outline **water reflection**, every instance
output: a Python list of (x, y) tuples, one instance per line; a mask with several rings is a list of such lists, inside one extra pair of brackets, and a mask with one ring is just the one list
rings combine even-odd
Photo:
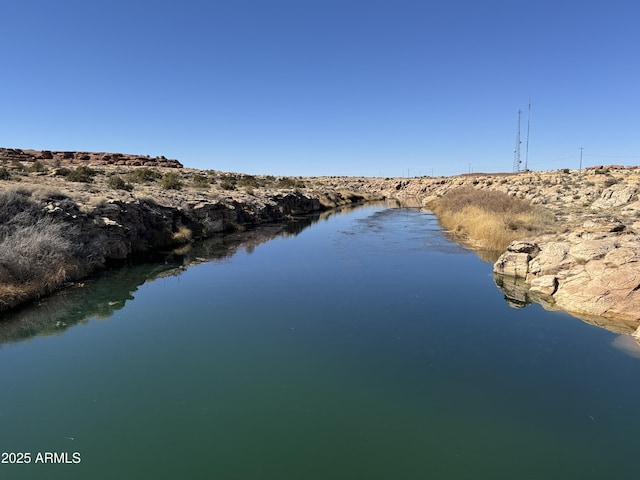
[[(622, 335), (613, 342), (613, 346), (632, 356), (640, 358), (640, 329), (635, 321), (580, 314), (568, 312), (574, 317), (584, 322)], [(533, 303), (540, 303), (545, 310), (558, 310), (554, 303), (553, 298), (545, 295), (535, 295), (530, 292), (524, 279), (494, 274), (495, 285), (504, 293), (504, 301), (513, 308), (523, 308)]]
[(276, 237), (290, 237), (295, 236), (314, 223), (329, 217), (338, 212), (326, 212), (322, 214), (306, 216), (287, 223), (263, 226), (250, 230), (213, 238), (191, 244), (172, 251), (156, 251), (141, 257), (111, 265), (109, 269), (95, 276), (16, 311), (4, 313), (0, 318), (0, 344), (24, 340), (36, 336), (58, 335), (74, 325), (85, 324), (92, 318), (103, 319), (109, 318), (118, 310), (124, 307), (127, 301), (134, 299), (134, 294), (141, 285), (160, 278), (179, 275), (191, 266), (208, 261), (220, 261), (233, 255), (241, 249), (251, 254), (255, 247)]
[[(134, 299), (134, 294), (141, 285), (164, 277), (179, 275), (191, 266), (212, 261), (221, 261), (241, 250), (251, 254), (257, 246), (274, 238), (294, 237), (313, 224), (356, 209), (362, 205), (348, 205), (324, 212), (297, 217), (289, 222), (266, 225), (197, 242), (169, 251), (156, 251), (121, 262), (114, 262), (109, 269), (93, 277), (17, 310), (0, 314), (0, 346), (5, 343), (22, 341), (36, 336), (58, 335), (75, 325), (86, 324), (91, 318), (108, 319), (118, 310), (124, 307), (127, 301)], [(389, 207), (398, 207), (404, 204), (394, 200), (373, 203)]]

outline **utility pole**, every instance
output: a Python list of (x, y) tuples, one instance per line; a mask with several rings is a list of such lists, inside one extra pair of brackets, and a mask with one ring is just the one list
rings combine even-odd
[(521, 159), (520, 156), (520, 146), (521, 142), (520, 137), (520, 120), (522, 112), (520, 108), (517, 113), (518, 113), (518, 124), (516, 142), (514, 153), (513, 172), (517, 174), (520, 170)]
[(579, 147), (580, 151), (580, 172), (582, 168), (583, 151), (584, 148), (583, 147)]

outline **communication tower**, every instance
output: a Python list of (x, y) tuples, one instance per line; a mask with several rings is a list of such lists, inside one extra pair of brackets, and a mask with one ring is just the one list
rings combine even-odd
[(516, 144), (514, 149), (514, 153), (513, 172), (517, 174), (520, 170), (521, 160), (520, 150), (521, 140), (520, 141), (521, 134), (520, 130), (521, 122), (521, 115), (522, 111), (520, 108), (517, 113), (518, 113), (517, 132), (516, 140)]
[(525, 159), (525, 163), (524, 172), (529, 171), (528, 168), (529, 145), (529, 144), (531, 117), (531, 101), (529, 98), (528, 109), (527, 130), (526, 140)]

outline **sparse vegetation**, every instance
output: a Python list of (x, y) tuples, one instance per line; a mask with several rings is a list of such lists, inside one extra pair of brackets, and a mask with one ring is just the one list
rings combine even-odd
[(9, 180), (11, 177), (11, 175), (9, 171), (4, 167), (0, 167), (0, 180)]
[(114, 174), (115, 175), (110, 175), (107, 179), (107, 184), (110, 188), (118, 190), (123, 190), (130, 191), (133, 189), (133, 185), (129, 183), (125, 182), (125, 180), (119, 176)]
[(231, 191), (236, 190), (236, 179), (232, 177), (227, 177), (222, 179), (220, 183), (220, 187), (224, 190), (227, 190)]
[(28, 170), (30, 173), (35, 172), (46, 172), (47, 170), (46, 166), (40, 161), (35, 161), (29, 168)]
[(193, 177), (193, 186), (197, 188), (207, 188), (210, 186), (210, 182), (207, 176), (199, 174), (195, 174)]
[(65, 175), (68, 180), (74, 182), (81, 182), (88, 183), (92, 181), (92, 177), (98, 173), (89, 167), (83, 165), (79, 165), (75, 170), (71, 170)]
[(156, 181), (161, 178), (162, 178), (162, 174), (155, 170), (147, 167), (139, 167), (132, 170), (125, 175), (126, 181), (133, 183), (151, 183)]
[(166, 172), (162, 178), (161, 183), (161, 187), (166, 190), (180, 190), (182, 187), (182, 182), (179, 175), (174, 172)]
[(305, 186), (304, 181), (290, 177), (281, 177), (276, 183), (276, 188), (304, 188)]
[(461, 187), (449, 192), (428, 206), (437, 214), (441, 223), (447, 230), (467, 243), (482, 249), (500, 251), (506, 249), (510, 242), (544, 230), (554, 221), (551, 214), (522, 200), (498, 191), (480, 190), (470, 187)]

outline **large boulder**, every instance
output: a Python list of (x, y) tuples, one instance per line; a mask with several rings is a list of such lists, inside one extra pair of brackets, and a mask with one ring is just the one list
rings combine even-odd
[(603, 191), (600, 198), (593, 202), (590, 208), (594, 210), (609, 209), (623, 205), (631, 201), (638, 191), (638, 186), (634, 184), (630, 185), (616, 185)]
[(506, 252), (500, 256), (494, 265), (494, 272), (503, 275), (519, 278), (526, 278), (529, 271), (529, 261), (538, 254), (540, 250), (538, 245), (534, 243), (514, 241), (509, 246)]

